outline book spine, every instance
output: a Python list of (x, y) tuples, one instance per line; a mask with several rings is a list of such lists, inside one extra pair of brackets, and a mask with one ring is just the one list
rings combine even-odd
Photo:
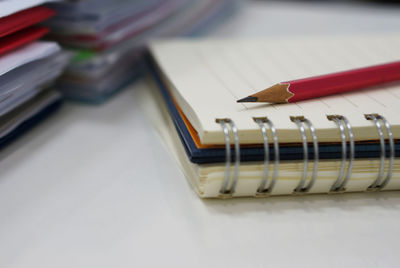
[[(301, 194), (308, 193), (312, 188), (318, 176), (319, 152), (319, 145), (316, 130), (311, 121), (303, 116), (294, 116), (289, 118), (297, 126), (302, 136), (303, 159), (303, 170), (302, 175), (297, 185), (293, 190), (293, 194)], [(279, 177), (279, 167), (280, 161), (278, 136), (274, 124), (266, 117), (252, 118), (259, 127), (263, 137), (264, 149), (264, 171), (258, 188), (254, 195), (257, 197), (264, 197), (273, 194), (274, 187)], [(225, 139), (225, 175), (219, 193), (219, 198), (229, 198), (234, 196), (235, 190), (239, 180), (240, 166), (240, 144), (238, 130), (232, 119), (225, 118), (215, 120), (221, 126)], [(366, 120), (370, 120), (376, 127), (378, 132), (380, 145), (380, 162), (378, 176), (365, 191), (379, 191), (385, 188), (388, 184), (392, 177), (395, 154), (395, 144), (390, 124), (384, 117), (378, 114), (365, 114)], [(340, 132), (342, 156), (338, 177), (330, 187), (329, 193), (341, 193), (345, 192), (347, 183), (351, 180), (352, 172), (355, 156), (355, 141), (352, 127), (349, 121), (346, 117), (339, 115), (327, 115), (327, 119), (336, 123)], [(270, 177), (269, 141), (271, 136), (274, 149), (274, 161), (272, 175)], [(313, 158), (309, 160), (308, 145), (309, 141), (312, 143), (313, 152)], [(311, 161), (313, 166), (311, 176), (309, 176), (308, 166)], [(388, 140), (389, 152), (388, 157), (386, 154), (386, 147), (385, 138)], [(233, 158), (231, 150), (231, 137), (233, 137), (234, 149)], [(312, 141), (307, 140), (307, 130), (311, 133)], [(233, 169), (230, 167), (234, 165)]]

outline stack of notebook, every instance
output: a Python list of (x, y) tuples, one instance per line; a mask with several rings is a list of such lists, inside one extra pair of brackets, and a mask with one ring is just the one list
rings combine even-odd
[(291, 39), (223, 40), (216, 41), (170, 40), (154, 42), (151, 46), (153, 72), (160, 90), (154, 93), (159, 102), (153, 106), (157, 108), (161, 119), (156, 123), (161, 131), (168, 129), (163, 135), (195, 190), (202, 197), (229, 197), (283, 195), (309, 193), (333, 193), (400, 189), (400, 83), (384, 85), (359, 91), (288, 104), (243, 104), (236, 101), (279, 82), (311, 77), (400, 60), (400, 35), (379, 35), (375, 36), (314, 37)]
[(2, 147), (40, 119), (44, 117), (59, 107), (61, 98), (59, 93), (49, 88), (54, 81), (62, 72), (68, 61), (69, 56), (61, 52), (59, 45), (53, 42), (37, 40), (49, 32), (49, 28), (36, 25), (53, 16), (55, 12), (47, 7), (35, 6), (45, 1), (0, 1), (0, 146)]
[(142, 58), (143, 44), (151, 38), (161, 36), (182, 35), (199, 32), (223, 18), (231, 12), (234, 6), (231, 0), (207, 0), (203, 1), (185, 0), (81, 0), (77, 1), (66, 1), (48, 5), (57, 10), (57, 16), (50, 20), (48, 24), (52, 29), (51, 39), (58, 41), (71, 51), (77, 53), (60, 82), (60, 86), (66, 95), (72, 98), (94, 102), (102, 102), (128, 82), (135, 78), (143, 69), (143, 62)]

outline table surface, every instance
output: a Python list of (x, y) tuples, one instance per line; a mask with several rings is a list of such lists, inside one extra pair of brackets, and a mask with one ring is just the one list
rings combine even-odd
[[(329, 266), (398, 267), (400, 258), (398, 252), (400, 232), (400, 193), (329, 195), (301, 197), (279, 197), (267, 199), (213, 200), (202, 200), (197, 197), (140, 107), (140, 92), (148, 89), (145, 81), (139, 81), (101, 107), (68, 103), (54, 116), (5, 149), (0, 156), (0, 267), (136, 267), (162, 266), (183, 267), (191, 266), (226, 267), (239, 267), (251, 264), (257, 267), (272, 266)], [(245, 4), (241, 11), (209, 35), (213, 37), (243, 37), (306, 34), (393, 31), (400, 29), (399, 9), (341, 4), (269, 2)]]

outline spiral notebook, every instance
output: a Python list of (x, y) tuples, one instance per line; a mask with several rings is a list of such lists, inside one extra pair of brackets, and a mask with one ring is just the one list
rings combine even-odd
[(385, 85), (343, 95), (338, 95), (290, 104), (278, 105), (236, 103), (236, 100), (279, 82), (341, 71), (400, 60), (400, 36), (387, 34), (372, 36), (342, 36), (246, 40), (167, 40), (154, 42), (150, 47), (153, 60), (153, 70), (162, 96), (160, 106), (168, 110), (170, 116), (163, 121), (173, 123), (171, 139), (182, 167), (201, 197), (264, 196), (283, 194), (381, 190), (392, 190), (400, 188), (400, 161), (396, 158), (400, 153), (400, 108), (400, 84)]

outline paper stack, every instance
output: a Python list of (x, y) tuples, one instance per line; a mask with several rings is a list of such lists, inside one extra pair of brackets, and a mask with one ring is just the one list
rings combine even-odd
[(0, 1), (0, 147), (2, 147), (61, 105), (60, 93), (48, 88), (51, 84), (62, 72), (70, 57), (67, 53), (63, 53), (57, 43), (46, 41), (36, 41), (48, 32), (49, 28), (36, 25), (56, 14), (52, 9), (39, 5), (46, 1), (33, 0), (27, 1), (7, 0), (9, 1)]
[(80, 0), (74, 1), (70, 0), (49, 5), (57, 11), (57, 15), (47, 23), (52, 29), (51, 38), (58, 41), (70, 51), (74, 51), (76, 55), (60, 82), (59, 86), (67, 96), (77, 99), (94, 102), (101, 102), (140, 74), (143, 70), (143, 60), (144, 44), (151, 38), (166, 36), (186, 35), (199, 33), (231, 13), (235, 8), (234, 0), (205, 0), (201, 1), (189, 0)]

